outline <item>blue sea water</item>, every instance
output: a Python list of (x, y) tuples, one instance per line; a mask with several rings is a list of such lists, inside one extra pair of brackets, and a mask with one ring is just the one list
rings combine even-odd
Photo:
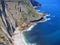
[[(50, 18), (50, 20), (40, 23), (39, 23), (30, 31), (24, 33), (26, 40), (28, 43), (36, 43), (36, 45), (60, 45), (60, 0), (35, 0), (41, 3), (43, 5), (41, 7), (37, 7), (36, 10), (40, 10), (41, 12), (45, 12), (49, 14), (49, 15), (51, 15), (46, 18)], [(3, 10), (4, 11), (5, 11), (4, 7)], [(2, 5), (3, 7), (5, 6), (3, 5)], [(3, 2), (2, 1), (2, 3), (3, 3)]]
[(26, 33), (27, 42), (34, 43), (36, 43), (36, 45), (60, 45), (60, 0), (35, 0), (41, 3), (43, 5), (41, 7), (37, 7), (36, 10), (40, 10), (41, 12), (45, 12), (49, 14), (49, 15), (51, 15), (46, 18), (50, 18), (50, 20), (40, 23), (37, 24), (31, 31), (27, 32)]

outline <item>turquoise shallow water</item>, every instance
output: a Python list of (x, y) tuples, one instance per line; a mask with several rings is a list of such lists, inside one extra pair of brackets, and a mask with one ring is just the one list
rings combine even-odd
[(27, 41), (28, 42), (32, 43), (36, 43), (36, 45), (60, 45), (60, 0), (36, 0), (42, 4), (42, 6), (41, 7), (37, 7), (36, 10), (41, 10), (41, 12), (45, 12), (49, 14), (50, 16), (46, 17), (51, 19), (47, 21), (42, 23), (37, 24), (31, 31), (25, 33)]

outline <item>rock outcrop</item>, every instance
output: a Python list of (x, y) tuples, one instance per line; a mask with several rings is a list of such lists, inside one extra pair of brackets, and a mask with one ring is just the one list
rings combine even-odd
[(34, 7), (35, 6), (40, 7), (42, 5), (40, 3), (35, 0), (30, 0), (30, 1)]

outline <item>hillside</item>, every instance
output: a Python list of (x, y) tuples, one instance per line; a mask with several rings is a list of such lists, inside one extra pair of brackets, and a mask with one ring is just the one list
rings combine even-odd
[[(40, 13), (35, 10), (32, 5), (31, 2), (29, 0), (14, 0), (12, 1), (12, 0), (2, 0), (0, 1), (0, 39), (2, 38), (3, 41), (0, 40), (0, 42), (5, 42), (7, 44), (7, 42), (8, 42), (9, 45), (13, 45), (11, 44), (12, 43), (12, 36), (16, 28), (19, 27), (19, 29), (20, 31), (23, 31), (24, 29), (26, 29), (35, 23), (32, 23), (31, 21), (40, 19), (42, 17), (44, 18), (45, 15), (45, 13)], [(6, 40), (3, 40), (3, 38)], [(3, 33), (1, 34), (1, 32)], [(4, 37), (2, 38), (2, 37)], [(3, 35), (3, 36), (2, 36)], [(7, 40), (7, 41), (6, 41)]]

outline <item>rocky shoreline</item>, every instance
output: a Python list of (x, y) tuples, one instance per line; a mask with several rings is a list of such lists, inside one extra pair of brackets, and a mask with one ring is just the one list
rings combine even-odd
[[(26, 1), (26, 0), (20, 0), (21, 2), (19, 2), (17, 1), (16, 3), (15, 1), (11, 2), (10, 0), (9, 2), (6, 2), (7, 1), (1, 0), (1, 4), (0, 5), (2, 6), (0, 7), (0, 13), (2, 14), (0, 15), (0, 21), (2, 22), (0, 23), (0, 27), (3, 32), (4, 35), (5, 35), (6, 38), (7, 38), (9, 43), (7, 44), (12, 45), (13, 42), (15, 41), (12, 41), (12, 40), (15, 40), (16, 39), (17, 41), (21, 39), (19, 39), (20, 38), (19, 36), (21, 33), (19, 33), (19, 31), (21, 32), (23, 32), (23, 31), (30, 31), (36, 24), (39, 23), (41, 20), (44, 21), (45, 19), (43, 19), (45, 15), (45, 13), (40, 13), (36, 11), (33, 7), (32, 4), (31, 5), (29, 0)], [(15, 32), (18, 30), (20, 30), (17, 32), (17, 35), (15, 35)], [(14, 37), (17, 37), (18, 36), (19, 38), (14, 38)], [(12, 43), (10, 41), (12, 41)], [(12, 5), (12, 4), (14, 4)], [(35, 22), (35, 21), (37, 21)], [(36, 22), (38, 22), (36, 23)], [(42, 17), (42, 18), (41, 18)], [(43, 19), (43, 20), (42, 20)], [(18, 29), (17, 29), (18, 28)], [(4, 34), (5, 33), (5, 34)], [(13, 39), (12, 38), (13, 38)], [(17, 40), (18, 39), (18, 40)], [(20, 43), (19, 44), (20, 44)], [(18, 44), (17, 45), (18, 45)]]

